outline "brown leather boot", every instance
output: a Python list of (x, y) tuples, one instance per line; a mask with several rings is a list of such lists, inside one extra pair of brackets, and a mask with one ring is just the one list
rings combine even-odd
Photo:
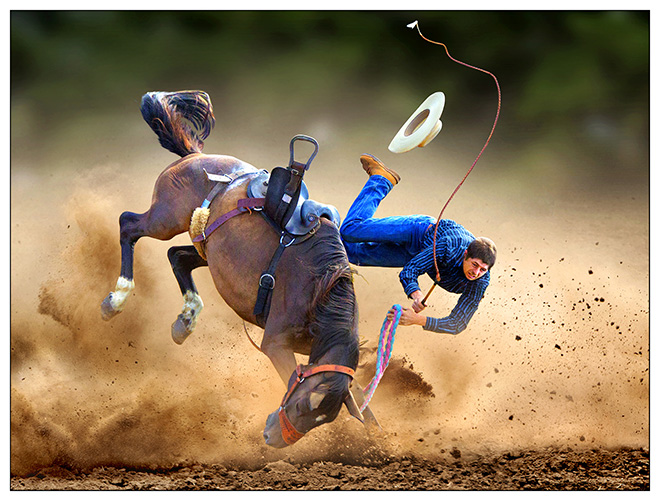
[(387, 167), (375, 156), (368, 154), (363, 154), (360, 158), (363, 168), (369, 176), (376, 175), (381, 175), (390, 181), (395, 186), (401, 179), (399, 175), (394, 170)]

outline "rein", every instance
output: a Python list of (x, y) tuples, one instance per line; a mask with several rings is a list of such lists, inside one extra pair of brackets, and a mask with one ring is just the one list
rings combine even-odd
[(394, 319), (390, 320), (386, 317), (383, 323), (380, 334), (378, 347), (376, 371), (375, 375), (367, 386), (363, 390), (365, 397), (364, 402), (360, 408), (361, 413), (367, 407), (389, 363), (391, 357), (396, 330), (402, 313), (402, 307), (396, 303), (393, 307), (396, 311)]
[(458, 60), (451, 56), (446, 45), (443, 43), (434, 41), (427, 38), (422, 34), (417, 21), (407, 26), (411, 28), (416, 28), (420, 36), (426, 41), (433, 44), (443, 46), (447, 55), (452, 61), (472, 69), (482, 72), (491, 76), (494, 80), (497, 88), (498, 96), (498, 105), (496, 114), (492, 128), (488, 137), (484, 145), (469, 169), (462, 180), (455, 189), (446, 202), (439, 215), (435, 226), (433, 242), (433, 256), (436, 273), (436, 280), (424, 299), (422, 300), (422, 304), (426, 306), (426, 302), (436, 285), (440, 280), (440, 276), (436, 253), (436, 245), (438, 229), (442, 216), (446, 208), (457, 192), (470, 174), (491, 140), (493, 134), (499, 118), (501, 107), (501, 90), (498, 80), (494, 74), (486, 70), (468, 64)]
[(243, 325), (245, 333), (248, 339), (254, 348), (255, 347), (259, 352), (263, 353), (263, 351), (256, 343), (252, 338), (249, 333), (247, 329), (247, 327), (245, 321), (243, 321)]
[[(440, 275), (436, 252), (436, 247), (438, 228), (445, 210), (472, 171), (488, 145), (492, 137), (499, 118), (501, 107), (501, 91), (498, 80), (494, 74), (488, 71), (457, 60), (451, 56), (445, 44), (428, 39), (422, 34), (417, 21), (407, 26), (416, 29), (421, 37), (428, 42), (444, 47), (448, 57), (453, 61), (469, 68), (480, 71), (489, 75), (494, 79), (498, 94), (498, 104), (497, 111), (491, 131), (484, 145), (465, 175), (448, 199), (442, 209), (435, 224), (433, 243), (433, 257), (436, 274), (436, 279), (422, 302), (426, 307), (426, 302), (440, 279)], [(365, 400), (360, 408), (361, 412), (367, 407), (390, 361), (395, 336), (395, 332), (400, 320), (402, 308), (397, 304), (393, 306), (396, 312), (395, 317), (391, 320), (386, 318), (381, 329), (377, 357), (376, 374), (364, 390)]]
[(324, 372), (334, 372), (346, 374), (352, 379), (354, 375), (355, 371), (349, 367), (331, 364), (324, 364), (303, 370), (303, 365), (298, 365), (296, 369), (296, 379), (285, 395), (280, 406), (278, 414), (281, 430), (282, 437), (285, 442), (290, 445), (294, 444), (304, 436), (305, 432), (299, 432), (291, 422), (286, 414), (286, 405), (291, 397), (302, 382), (307, 378), (313, 375)]

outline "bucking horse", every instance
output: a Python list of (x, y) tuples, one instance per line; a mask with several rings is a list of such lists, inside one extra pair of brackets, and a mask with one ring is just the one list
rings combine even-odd
[[(172, 326), (172, 337), (179, 344), (192, 333), (203, 305), (191, 274), (194, 269), (207, 266), (219, 294), (241, 319), (264, 329), (260, 350), (269, 358), (287, 387), (279, 408), (268, 416), (263, 434), (266, 444), (279, 448), (293, 444), (312, 429), (335, 419), (343, 405), (369, 429), (378, 429), (378, 423), (368, 406), (359, 411), (364, 401), (362, 387), (353, 379), (359, 356), (358, 309), (353, 284), (353, 273), (340, 238), (337, 221), (315, 208), (320, 205), (305, 199), (305, 186), (299, 182), (312, 159), (305, 165), (293, 160), (293, 139), (289, 169), (277, 167), (270, 174), (232, 156), (203, 154), (203, 146), (215, 123), (211, 100), (204, 91), (150, 92), (142, 97), (141, 112), (163, 147), (181, 157), (165, 169), (156, 179), (150, 209), (143, 213), (124, 212), (119, 216), (121, 257), (121, 270), (115, 289), (101, 302), (102, 317), (107, 320), (122, 311), (135, 285), (133, 277), (134, 246), (138, 239), (146, 236), (164, 241), (189, 230), (194, 245), (170, 247), (168, 257), (183, 296), (183, 309)], [(295, 212), (303, 231), (289, 231), (285, 225)], [(192, 231), (199, 208), (206, 211), (201, 230)], [(308, 355), (308, 365), (297, 365), (294, 353)]]

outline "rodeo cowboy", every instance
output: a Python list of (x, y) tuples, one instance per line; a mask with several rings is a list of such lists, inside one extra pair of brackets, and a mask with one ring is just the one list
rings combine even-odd
[[(400, 325), (420, 325), (425, 330), (441, 333), (457, 334), (463, 331), (476, 311), (490, 280), (490, 272), (496, 260), (496, 247), (490, 239), (483, 237), (476, 238), (461, 225), (451, 220), (443, 219), (439, 222), (435, 245), (436, 260), (440, 277), (437, 281), (433, 254), (436, 219), (425, 215), (398, 216), (382, 218), (373, 217), (381, 201), (400, 180), (400, 176), (374, 156), (366, 154), (360, 157), (361, 163), (369, 178), (350, 208), (340, 230), (350, 263), (362, 266), (403, 267), (399, 277), (405, 293), (412, 302), (411, 308), (402, 308)], [(424, 298), (418, 282), (418, 276), (428, 273), (437, 285), (451, 293), (460, 294), (457, 304), (448, 316), (440, 319), (419, 314), (425, 309)], [(392, 308), (388, 313), (388, 318), (392, 319), (396, 311)]]

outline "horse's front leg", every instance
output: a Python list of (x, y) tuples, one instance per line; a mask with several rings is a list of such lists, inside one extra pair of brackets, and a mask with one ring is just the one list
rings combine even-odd
[(146, 214), (138, 214), (130, 212), (123, 212), (119, 218), (120, 230), (121, 262), (121, 271), (114, 291), (109, 293), (107, 297), (102, 302), (101, 306), (102, 318), (107, 321), (122, 311), (129, 296), (135, 286), (133, 276), (134, 247), (137, 240), (146, 234), (142, 228), (142, 222), (145, 218)]
[(267, 324), (265, 329), (261, 347), (262, 352), (269, 358), (286, 386), (287, 385), (291, 375), (296, 370), (296, 361), (294, 353), (292, 349), (284, 339), (286, 335), (283, 331), (278, 329), (275, 333), (271, 327)]
[(184, 303), (182, 311), (178, 316), (176, 321), (172, 324), (171, 333), (173, 340), (178, 344), (182, 344), (189, 335), (194, 331), (198, 317), (204, 305), (202, 299), (199, 295), (192, 277), (191, 273), (194, 269), (205, 266), (208, 266), (208, 262), (200, 256), (194, 246), (175, 246), (168, 249), (168, 257), (183, 296)]

